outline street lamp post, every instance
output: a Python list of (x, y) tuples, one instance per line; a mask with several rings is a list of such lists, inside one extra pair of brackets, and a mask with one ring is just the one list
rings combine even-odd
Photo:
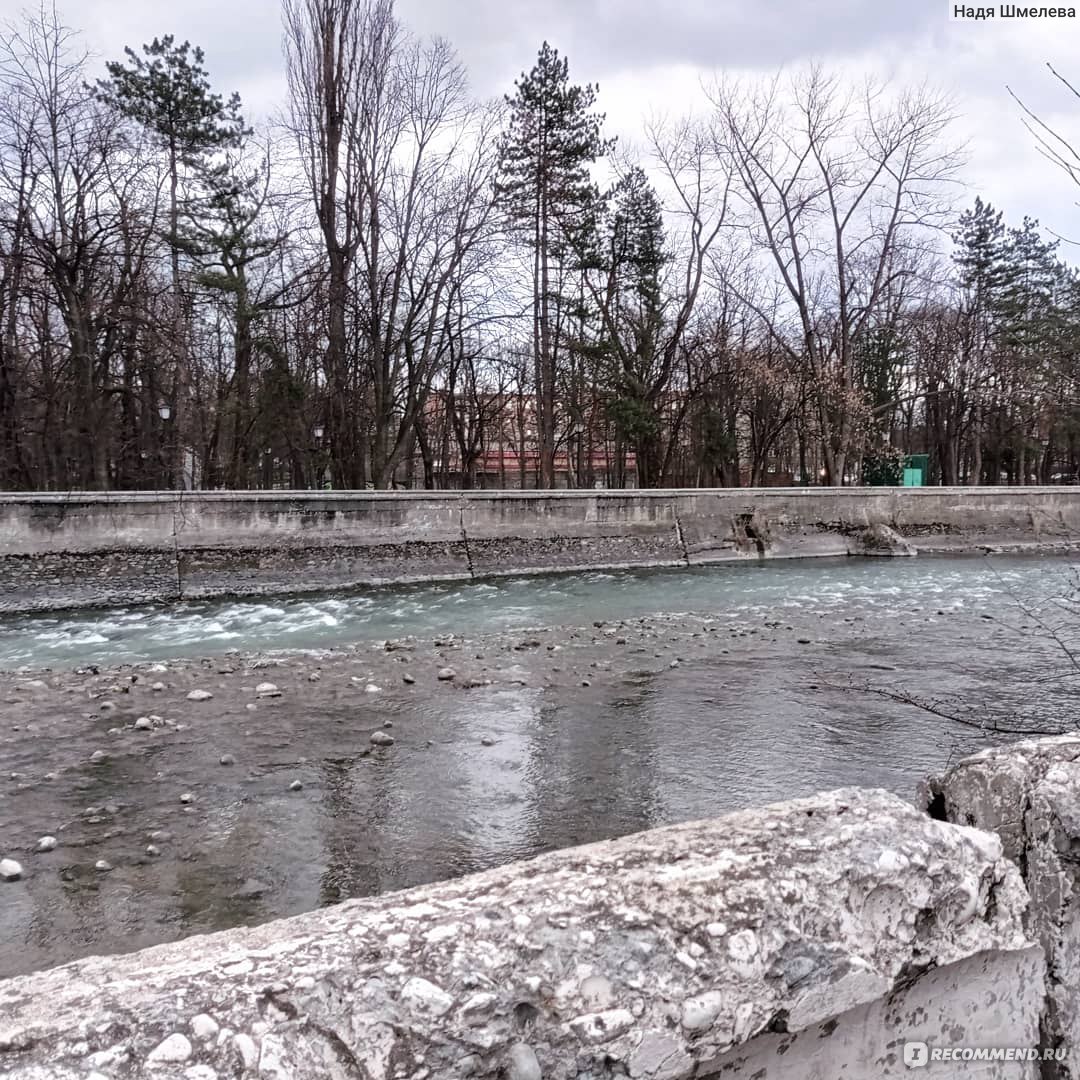
[(321, 489), (323, 485), (323, 480), (322, 475), (323, 469), (322, 465), (323, 439), (325, 429), (322, 424), (316, 424), (312, 429), (312, 435), (315, 443), (314, 456), (313, 478), (315, 482), (313, 486), (317, 489)]
[(158, 407), (158, 414), (162, 423), (159, 429), (159, 448), (158, 453), (160, 469), (164, 488), (171, 489), (172, 485), (169, 467), (167, 463), (170, 457), (167, 444), (169, 441), (166, 436), (166, 426), (171, 419), (172, 413), (170, 405), (162, 401)]

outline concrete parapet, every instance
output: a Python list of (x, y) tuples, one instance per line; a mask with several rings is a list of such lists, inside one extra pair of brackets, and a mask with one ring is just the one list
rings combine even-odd
[[(904, 1040), (940, 1041), (978, 1046), (1035, 1045), (1043, 996), (1042, 955), (1022, 927), (1027, 896), (996, 835), (938, 821), (884, 792), (845, 790), (560, 852), (473, 876), (281, 920), (0, 982), (0, 1073), (15, 1080), (151, 1077), (202, 1080), (237, 1077), (447, 1080), (596, 1080), (614, 1075), (669, 1080), (718, 1076), (870, 1080), (905, 1075)], [(1037, 1076), (1036, 1065), (980, 1065), (932, 1075)]]
[(1043, 1013), (1043, 1046), (1064, 1051), (1061, 1061), (1043, 1069), (1043, 1080), (1076, 1080), (1080, 1075), (1080, 733), (1028, 741), (985, 751), (963, 760), (927, 785), (927, 805), (937, 817), (995, 832), (1001, 837), (1006, 857), (1016, 862), (1032, 900), (1025, 921), (1029, 935), (1041, 945), (1047, 965), (1047, 1005)]

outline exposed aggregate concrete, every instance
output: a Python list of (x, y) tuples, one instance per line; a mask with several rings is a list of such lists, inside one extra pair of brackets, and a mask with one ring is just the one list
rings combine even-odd
[(1002, 839), (1005, 855), (1019, 866), (1032, 900), (1025, 920), (1029, 935), (1041, 945), (1047, 964), (1047, 1002), (1042, 1025), (1043, 1044), (1069, 1051), (1062, 1061), (1043, 1070), (1044, 1080), (1077, 1080), (1080, 1070), (1080, 890), (1080, 732), (1061, 736), (1030, 740), (980, 752), (964, 760), (927, 784), (926, 801), (931, 812), (944, 819), (995, 831)]
[[(555, 853), (512, 866), (372, 900), (357, 901), (257, 928), (228, 931), (110, 959), (93, 959), (0, 983), (0, 1070), (18, 1080), (148, 1076), (202, 1080), (239, 1076), (444, 1080), (466, 1076), (534, 1078), (634, 1076), (668, 1080), (710, 1075), (724, 1054), (764, 1033), (805, 1031), (887, 996), (930, 968), (945, 968), (984, 953), (1024, 954), (1029, 986), (997, 985), (1032, 1036), (1041, 997), (1041, 975), (1021, 923), (1027, 896), (995, 836), (936, 821), (883, 791), (843, 791)], [(953, 1018), (960, 1026), (979, 1022), (972, 1014)]]

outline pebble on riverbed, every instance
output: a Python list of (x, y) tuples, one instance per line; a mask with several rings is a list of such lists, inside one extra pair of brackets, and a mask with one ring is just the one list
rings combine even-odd
[(370, 742), (376, 746), (388, 746), (393, 745), (395, 741), (394, 737), (385, 732), (380, 730), (372, 733), (370, 737)]
[(439, 670), (437, 674), (438, 681), (450, 681), (456, 679), (456, 673), (454, 669), (450, 667), (444, 667)]
[(190, 804), (193, 800), (193, 795), (189, 792), (185, 792), (180, 795), (180, 802), (186, 804)]
[(271, 682), (264, 682), (257, 685), (255, 689), (256, 695), (260, 697), (281, 697), (281, 692), (277, 685)]
[(303, 783), (299, 780), (293, 780), (289, 785), (289, 791), (298, 791), (303, 789)]
[(150, 730), (153, 728), (153, 724), (148, 716), (143, 716), (138, 718), (137, 718), (134, 724), (135, 729), (140, 730)]
[(236, 760), (232, 754), (225, 753), (219, 759), (219, 764), (223, 766), (229, 766), (234, 765)]
[(210, 692), (199, 688), (188, 693), (187, 699), (191, 701), (203, 701), (211, 699), (214, 695)]
[(0, 861), (0, 879), (7, 881), (16, 881), (20, 879), (23, 873), (23, 869), (20, 863), (13, 859), (4, 859)]
[(95, 862), (95, 870), (102, 872), (108, 872), (113, 870), (113, 865), (106, 860), (102, 859)]
[(48, 852), (54, 850), (57, 846), (58, 841), (55, 836), (47, 835), (40, 838), (36, 846), (36, 851), (41, 852)]

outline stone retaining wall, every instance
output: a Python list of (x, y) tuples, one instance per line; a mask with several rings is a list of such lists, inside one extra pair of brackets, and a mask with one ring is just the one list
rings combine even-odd
[(1080, 540), (1080, 488), (880, 488), (714, 489), (662, 491), (376, 493), (336, 492), (196, 492), (0, 495), (0, 611), (9, 613), (231, 595), (275, 595), (390, 582), (449, 579), (570, 569), (693, 565), (767, 557), (913, 554), (917, 552), (1071, 547)]

